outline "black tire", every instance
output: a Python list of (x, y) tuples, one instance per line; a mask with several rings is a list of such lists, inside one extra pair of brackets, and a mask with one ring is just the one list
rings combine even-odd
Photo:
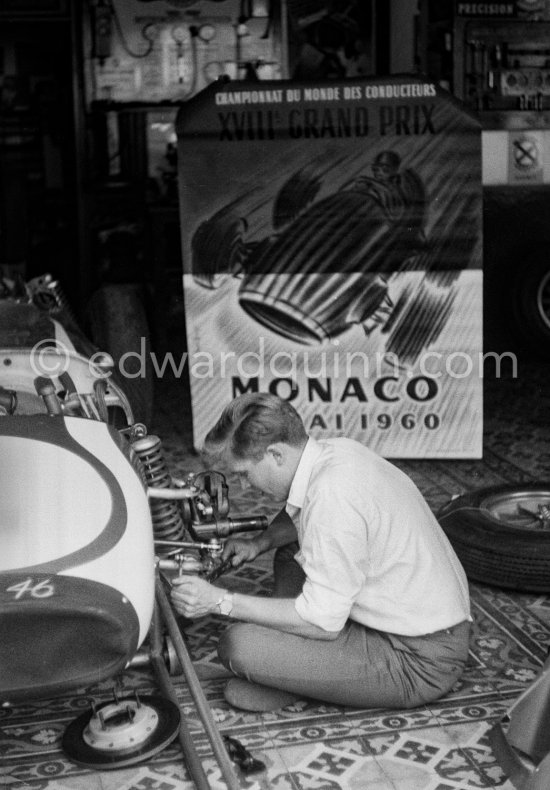
[(513, 311), (518, 333), (528, 352), (536, 358), (550, 359), (550, 256), (546, 249), (536, 249), (526, 258), (521, 261), (515, 281), (513, 292)]
[[(104, 285), (91, 296), (87, 309), (87, 329), (92, 340), (99, 350), (108, 352), (115, 362), (114, 381), (125, 393), (131, 405), (135, 421), (149, 425), (153, 416), (154, 385), (149, 328), (142, 298), (140, 286), (129, 284)], [(123, 356), (129, 352), (134, 352), (129, 356)]]
[(228, 207), (218, 212), (211, 218), (202, 222), (193, 235), (192, 246), (192, 272), (195, 281), (204, 287), (211, 289), (218, 288), (230, 274), (237, 274), (241, 271), (246, 255), (244, 236), (246, 229), (246, 222), (235, 214)]
[[(456, 294), (454, 283), (456, 276), (454, 272), (427, 272), (417, 286), (404, 291), (397, 302), (389, 320), (385, 324), (382, 331), (390, 334), (386, 346), (386, 352), (395, 354), (404, 364), (413, 365), (424, 349), (437, 340), (445, 326), (454, 302)], [(416, 331), (411, 332), (412, 325)]]
[(440, 524), (450, 540), (470, 579), (503, 588), (529, 592), (544, 593), (550, 592), (550, 483), (531, 483), (522, 485), (502, 485), (482, 489), (454, 498), (436, 514)]
[(312, 165), (306, 165), (302, 169), (291, 175), (281, 188), (276, 197), (273, 209), (273, 228), (278, 230), (295, 219), (316, 197), (321, 187), (321, 179)]

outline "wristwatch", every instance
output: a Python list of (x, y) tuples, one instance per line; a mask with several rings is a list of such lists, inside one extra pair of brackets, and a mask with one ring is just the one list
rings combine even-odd
[(223, 596), (215, 603), (221, 615), (229, 616), (231, 614), (233, 607), (233, 594), (225, 590)]

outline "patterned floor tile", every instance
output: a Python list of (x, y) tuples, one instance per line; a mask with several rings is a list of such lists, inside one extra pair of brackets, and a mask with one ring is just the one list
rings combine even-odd
[(391, 782), (398, 788), (417, 788), (437, 787), (436, 776), (443, 785), (447, 784), (451, 787), (481, 788), (490, 787), (512, 790), (512, 785), (507, 780), (497, 763), (485, 736), (489, 725), (464, 725), (454, 728), (434, 727), (409, 733), (399, 733), (389, 742), (383, 735), (369, 740), (369, 744), (376, 756), (380, 768)]
[[(47, 784), (48, 790), (103, 790), (100, 774), (93, 774), (82, 777), (67, 779), (52, 780)], [(34, 788), (35, 784), (29, 785), (16, 783), (12, 785), (14, 790), (24, 790)], [(2, 781), (0, 781), (0, 786), (2, 786)]]
[[(248, 774), (235, 767), (235, 776), (242, 790), (266, 790), (288, 780), (288, 772), (285, 764), (277, 750), (265, 749), (260, 752), (254, 752), (253, 756), (264, 765), (263, 770)], [(186, 772), (182, 767), (172, 764), (155, 767), (155, 773), (160, 780), (167, 782), (166, 787), (161, 784), (157, 790), (172, 790), (172, 785), (176, 789), (187, 790), (187, 784), (177, 784), (186, 781)], [(208, 778), (209, 785), (214, 790), (226, 790), (226, 785), (219, 767), (214, 758), (206, 758), (203, 762), (203, 766)], [(103, 790), (117, 790), (114, 788), (103, 788)], [(174, 781), (174, 785), (169, 784)]]
[(505, 776), (495, 757), (489, 741), (488, 733), (494, 725), (495, 719), (461, 724), (451, 724), (444, 722), (435, 730), (420, 735), (427, 737), (429, 741), (438, 743), (456, 754), (456, 748), (461, 754), (464, 762), (474, 767), (476, 772), (485, 782), (483, 786), (499, 788), (503, 790), (513, 790), (513, 785)]
[[(142, 766), (135, 768), (117, 771), (101, 773), (101, 790), (193, 790), (195, 786), (184, 769), (179, 769), (176, 764), (166, 772), (156, 767)], [(88, 790), (84, 784), (82, 790)]]
[(291, 779), (293, 788), (317, 790), (363, 790), (370, 787), (380, 790), (390, 790), (388, 784), (363, 738), (331, 741), (330, 745), (322, 743), (304, 744), (282, 748), (279, 752)]

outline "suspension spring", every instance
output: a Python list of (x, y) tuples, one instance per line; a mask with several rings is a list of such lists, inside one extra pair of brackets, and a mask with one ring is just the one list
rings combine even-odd
[[(164, 455), (161, 439), (154, 435), (147, 435), (132, 442), (132, 446), (140, 460), (145, 476), (147, 484), (153, 488), (170, 488), (172, 484), (172, 479), (169, 473)], [(183, 519), (178, 502), (174, 500), (150, 499), (150, 505), (153, 528), (154, 538), (158, 540), (182, 540), (185, 530)]]

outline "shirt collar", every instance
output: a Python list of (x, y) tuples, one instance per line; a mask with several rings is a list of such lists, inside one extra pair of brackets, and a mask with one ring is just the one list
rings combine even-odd
[(322, 446), (314, 439), (309, 437), (301, 456), (294, 476), (292, 482), (287, 501), (287, 504), (295, 508), (302, 509), (313, 467), (322, 452)]

